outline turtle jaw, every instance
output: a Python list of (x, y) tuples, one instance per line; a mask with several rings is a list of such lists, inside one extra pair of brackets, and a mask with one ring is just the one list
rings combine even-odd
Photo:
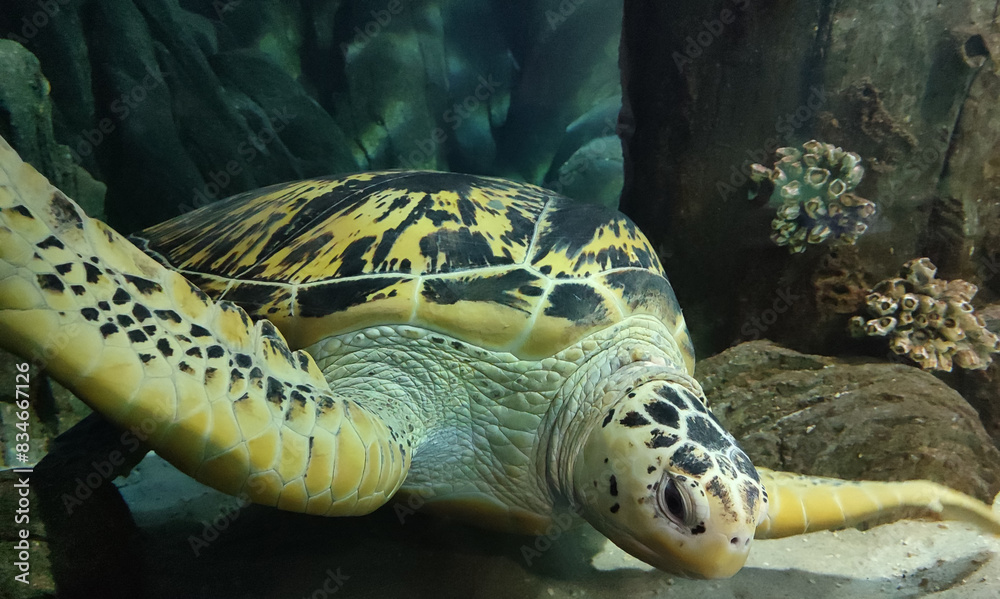
[(697, 549), (681, 546), (680, 550), (670, 544), (660, 543), (647, 545), (632, 537), (616, 537), (608, 535), (609, 539), (622, 549), (634, 557), (660, 570), (690, 579), (720, 579), (732, 577), (743, 567), (748, 557), (750, 544), (740, 543), (738, 547), (731, 544), (728, 535), (715, 533), (698, 539)]

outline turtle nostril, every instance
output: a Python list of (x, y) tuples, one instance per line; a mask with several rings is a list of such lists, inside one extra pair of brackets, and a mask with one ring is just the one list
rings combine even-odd
[(739, 543), (739, 538), (737, 537), (733, 537), (732, 539), (731, 537), (730, 543), (733, 545), (738, 545)]

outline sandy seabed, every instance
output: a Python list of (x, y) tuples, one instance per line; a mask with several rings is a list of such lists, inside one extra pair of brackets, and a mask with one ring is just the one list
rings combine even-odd
[(666, 597), (691, 599), (919, 597), (989, 599), (1000, 597), (1000, 540), (966, 524), (910, 521), (881, 526), (865, 532), (855, 530), (815, 533), (786, 539), (755, 542), (747, 566), (730, 580), (689, 581), (655, 571), (628, 556), (587, 526), (562, 533), (551, 544), (534, 538), (490, 533), (405, 510), (383, 509), (365, 518), (317, 518), (250, 505), (218, 493), (182, 475), (152, 453), (127, 478), (118, 481), (142, 534), (143, 578), (150, 597), (275, 598), (373, 597), (556, 598)]

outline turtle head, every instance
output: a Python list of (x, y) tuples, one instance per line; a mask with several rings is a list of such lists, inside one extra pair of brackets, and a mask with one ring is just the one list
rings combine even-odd
[(706, 408), (704, 402), (685, 385), (659, 379), (625, 391), (625, 397), (610, 407), (593, 427), (575, 459), (573, 478), (575, 500), (585, 519), (625, 551), (659, 569), (690, 578), (719, 578), (731, 576), (744, 565), (757, 524), (766, 517), (766, 495), (752, 462)]

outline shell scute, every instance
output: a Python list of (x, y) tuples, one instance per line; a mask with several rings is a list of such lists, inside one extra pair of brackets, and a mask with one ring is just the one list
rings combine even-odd
[(574, 202), (560, 198), (553, 201), (539, 227), (536, 250), (532, 259), (532, 266), (557, 278), (590, 276), (610, 269), (632, 267), (663, 272), (656, 254), (645, 237), (631, 221), (616, 211), (601, 207)]
[(445, 333), (487, 349), (509, 351), (522, 358), (551, 356), (594, 331), (610, 326), (633, 314), (649, 314), (666, 323), (686, 353), (691, 353), (683, 318), (655, 251), (633, 222), (616, 211), (572, 201), (535, 186), (490, 178), (449, 173), (395, 171), (300, 181), (249, 192), (174, 219), (136, 235), (135, 241), (156, 259), (182, 272), (214, 298), (241, 304), (254, 318), (268, 318), (282, 331), (292, 348), (306, 347), (326, 337), (376, 325), (408, 324)]

